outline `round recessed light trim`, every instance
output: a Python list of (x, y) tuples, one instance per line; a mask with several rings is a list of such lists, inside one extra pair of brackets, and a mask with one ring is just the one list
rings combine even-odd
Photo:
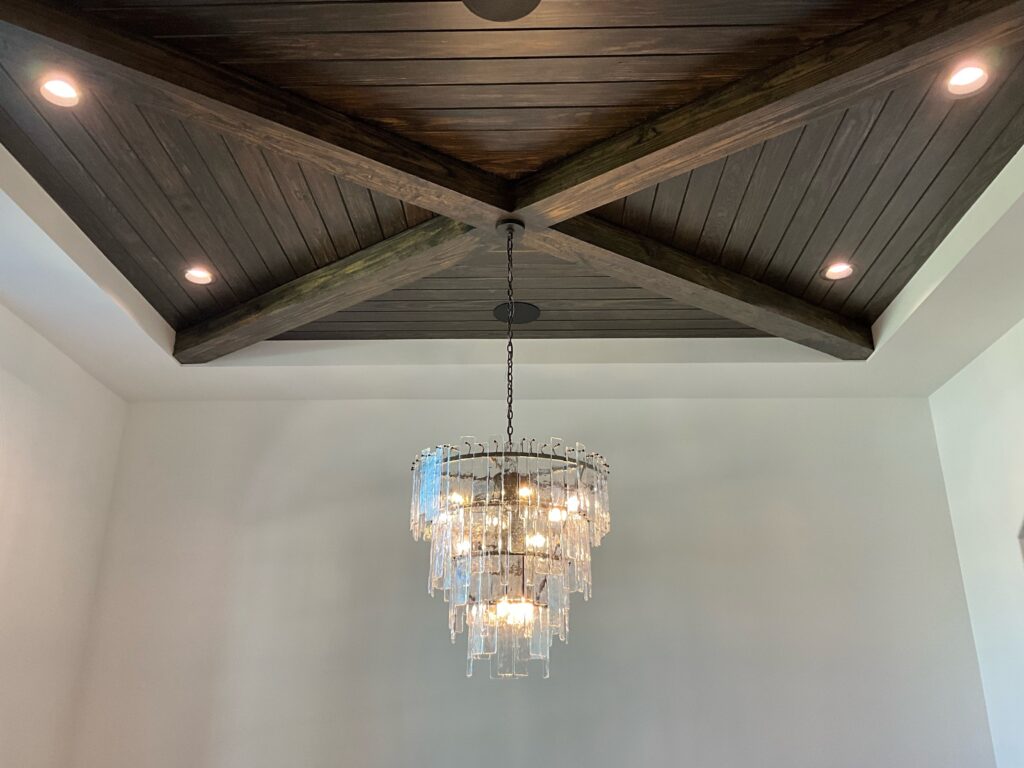
[(825, 278), (831, 280), (840, 280), (851, 276), (854, 270), (851, 264), (844, 262), (837, 262), (828, 266), (822, 273)]
[(541, 0), (463, 0), (465, 6), (474, 14), (489, 21), (504, 22), (514, 21), (522, 18), (534, 11), (539, 4)]
[(185, 271), (184, 275), (186, 280), (197, 285), (207, 285), (213, 282), (215, 278), (213, 272), (208, 269), (201, 267), (191, 267)]
[(40, 92), (44, 99), (57, 106), (64, 107), (74, 107), (80, 102), (80, 92), (73, 82), (62, 76), (53, 76), (45, 79), (40, 86)]
[(976, 63), (960, 65), (954, 70), (947, 82), (947, 88), (951, 94), (958, 96), (970, 95), (979, 91), (986, 85), (989, 79), (989, 74), (985, 68)]
[[(513, 325), (524, 324), (534, 322), (540, 317), (541, 311), (537, 306), (529, 303), (514, 301), (514, 306)], [(508, 323), (509, 315), (509, 306), (507, 301), (496, 306), (493, 311), (493, 315), (495, 319), (503, 323)]]

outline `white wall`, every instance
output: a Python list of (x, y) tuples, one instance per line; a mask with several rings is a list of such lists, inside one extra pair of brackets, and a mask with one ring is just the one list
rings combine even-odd
[(0, 304), (0, 765), (12, 768), (56, 768), (67, 764), (86, 637), (125, 413), (124, 404)]
[(955, 534), (979, 660), (997, 759), (1000, 768), (1024, 767), (1024, 561), (1018, 537), (1024, 523), (1024, 326), (1022, 322), (930, 398)]
[(923, 400), (525, 401), (518, 406), (521, 432), (585, 439), (613, 462), (613, 531), (596, 554), (595, 598), (574, 606), (571, 643), (553, 649), (553, 678), (511, 682), (464, 678), (464, 638), (453, 648), (446, 637), (446, 606), (425, 594), (426, 547), (410, 540), (407, 528), (410, 459), (422, 446), (501, 423), (501, 403), (377, 401), (142, 404), (133, 406), (126, 432), (82, 707), (75, 768), (220, 768), (462, 766), (477, 762), (483, 749), (492, 768), (534, 765), (757, 768), (984, 768), (994, 765), (980, 682), (927, 403)]

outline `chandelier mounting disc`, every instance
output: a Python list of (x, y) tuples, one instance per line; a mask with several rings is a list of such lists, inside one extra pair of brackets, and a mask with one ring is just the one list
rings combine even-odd
[[(514, 301), (514, 312), (512, 322), (515, 325), (527, 324), (536, 321), (541, 316), (541, 310), (536, 305), (524, 302)], [(493, 308), (493, 315), (495, 319), (503, 323), (509, 323), (509, 304), (505, 301)]]
[(497, 221), (496, 226), (496, 230), (500, 232), (506, 232), (511, 229), (516, 236), (522, 235), (525, 231), (525, 224), (521, 219), (514, 217), (505, 217)]
[(515, 21), (524, 17), (534, 11), (539, 4), (541, 0), (464, 0), (464, 4), (472, 13), (486, 20), (501, 22)]

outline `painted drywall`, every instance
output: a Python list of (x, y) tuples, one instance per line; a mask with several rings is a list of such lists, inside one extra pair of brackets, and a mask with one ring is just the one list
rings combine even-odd
[(125, 413), (125, 404), (0, 304), (0, 765), (16, 768), (62, 768), (68, 764), (75, 707), (103, 536), (105, 531)]
[(1018, 537), (1024, 534), (1024, 327), (1022, 322), (931, 397), (931, 404), (952, 519), (979, 660), (997, 760), (1000, 768), (1024, 767), (1024, 557)]
[(779, 400), (625, 401), (528, 401), (517, 408), (521, 432), (585, 439), (612, 461), (613, 531), (596, 554), (594, 599), (574, 604), (570, 644), (553, 648), (553, 678), (508, 682), (464, 677), (465, 638), (449, 643), (444, 602), (425, 595), (427, 549), (408, 535), (409, 462), (420, 448), (483, 426), (502, 427), (503, 403), (382, 401), (342, 402), (154, 403), (132, 405), (115, 496), (73, 764), (76, 768), (219, 768), (465, 766), (482, 760), (494, 768), (534, 765), (758, 768), (988, 768), (994, 765), (982, 693), (927, 402), (923, 400)]

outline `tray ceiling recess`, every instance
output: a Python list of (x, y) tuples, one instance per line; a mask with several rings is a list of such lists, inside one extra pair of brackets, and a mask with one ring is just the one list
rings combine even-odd
[(177, 331), (175, 355), (182, 363), (203, 363), (266, 339), (500, 338), (504, 329), (492, 312), (503, 297), (504, 262), (494, 222), (511, 215), (528, 225), (518, 265), (517, 297), (541, 309), (538, 321), (518, 327), (518, 336), (544, 338), (778, 336), (844, 359), (865, 359), (873, 350), (870, 326), (1024, 142), (1024, 0), (942, 0), (843, 2), (752, 0), (677, 3), (672, 0), (544, 0), (525, 18), (490, 22), (458, 2), (225, 2), (194, 4), (171, 0), (5, 0), (0, 5), (0, 141)]

